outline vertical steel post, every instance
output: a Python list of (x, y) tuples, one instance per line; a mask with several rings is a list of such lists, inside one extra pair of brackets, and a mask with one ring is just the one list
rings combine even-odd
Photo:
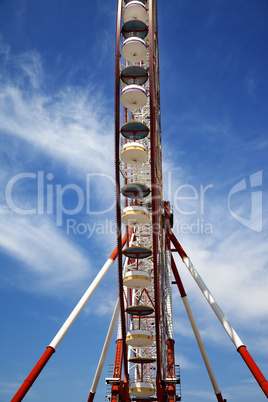
[[(121, 224), (121, 209), (120, 176), (120, 168), (119, 164), (120, 158), (119, 146), (120, 136), (120, 48), (121, 30), (122, 12), (123, 0), (118, 0), (117, 7), (116, 37), (115, 62), (115, 182), (116, 204), (116, 215), (117, 237), (117, 244), (121, 244), (122, 231)], [(122, 251), (121, 248), (118, 252), (118, 272), (119, 288), (120, 310), (122, 329), (123, 365), (124, 363), (125, 385), (128, 389), (128, 367), (126, 355), (126, 331), (125, 316), (124, 305), (122, 261)]]
[[(175, 375), (175, 360), (174, 343), (175, 345), (174, 336), (173, 320), (172, 297), (172, 276), (171, 272), (172, 268), (171, 263), (171, 259), (172, 257), (170, 249), (170, 237), (169, 233), (170, 221), (170, 202), (164, 202), (165, 232), (165, 285), (166, 289), (165, 293), (166, 305), (166, 333), (167, 341), (166, 339), (167, 348), (167, 394), (169, 402), (176, 402), (176, 384), (174, 383)], [(169, 378), (170, 382), (168, 382)]]
[(151, 156), (151, 183), (152, 205), (152, 218), (153, 240), (153, 253), (154, 275), (155, 314), (156, 328), (156, 343), (157, 365), (156, 377), (157, 395), (158, 399), (160, 400), (162, 396), (162, 367), (160, 341), (161, 334), (160, 331), (160, 284), (159, 269), (160, 261), (158, 253), (160, 228), (159, 217), (159, 193), (156, 179), (157, 177), (157, 169), (156, 144), (156, 137), (157, 133), (156, 126), (156, 111), (155, 76), (155, 42), (156, 38), (155, 35), (154, 22), (155, 0), (149, 0), (149, 71), (150, 93), (150, 134)]

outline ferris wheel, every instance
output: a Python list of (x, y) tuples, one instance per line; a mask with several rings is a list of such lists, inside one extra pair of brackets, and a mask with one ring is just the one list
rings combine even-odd
[(117, 258), (118, 268), (119, 295), (100, 359), (88, 398), (88, 402), (93, 401), (113, 333), (118, 321), (118, 327), (114, 362), (111, 366), (109, 375), (106, 380), (107, 386), (107, 401), (116, 402), (144, 401), (173, 402), (181, 400), (180, 376), (179, 362), (175, 362), (175, 348), (172, 306), (172, 283), (177, 285), (213, 387), (216, 398), (220, 402), (224, 401), (190, 307), (172, 252), (177, 252), (188, 269), (240, 354), (248, 366), (264, 393), (268, 398), (268, 383), (251, 357), (246, 348), (220, 308), (172, 231), (173, 212), (170, 203), (162, 199), (162, 167), (160, 101), (157, 7), (157, 0), (118, 0), (117, 9), (115, 67), (115, 165), (117, 246), (83, 296), (45, 351), (43, 355), (11, 401), (18, 402), (22, 400), (43, 368), (51, 357), (103, 278)]

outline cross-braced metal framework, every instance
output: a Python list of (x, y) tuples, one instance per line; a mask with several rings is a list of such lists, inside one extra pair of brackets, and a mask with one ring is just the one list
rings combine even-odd
[(266, 396), (268, 398), (268, 383), (242, 342), (211, 294), (171, 229), (173, 218), (170, 203), (162, 200), (162, 167), (159, 72), (157, 15), (157, 0), (118, 0), (116, 31), (115, 78), (115, 160), (117, 246), (72, 312), (51, 342), (42, 356), (10, 402), (21, 402), (38, 376), (65, 336), (114, 262), (118, 257), (118, 271), (119, 295), (100, 359), (88, 398), (88, 402), (93, 401), (113, 333), (117, 322), (118, 328), (114, 364), (109, 366), (109, 376), (106, 380), (108, 387), (107, 401), (117, 402), (144, 401), (173, 402), (181, 400), (179, 367), (175, 362), (172, 303), (172, 284), (177, 284), (184, 305), (218, 401), (224, 402), (199, 332), (183, 285), (171, 252), (177, 252), (194, 279)]
[[(164, 262), (162, 220), (162, 177), (159, 75), (156, 1), (144, 2), (118, 2), (116, 47), (115, 86), (115, 162), (117, 215), (117, 230), (118, 244), (120, 244), (123, 229), (129, 234), (129, 226), (133, 231), (132, 238), (127, 237), (127, 247), (136, 247), (136, 254), (127, 257), (123, 265), (123, 254), (118, 254), (119, 291), (121, 315), (115, 362), (114, 378), (118, 378), (117, 362), (120, 355), (121, 364), (124, 368), (124, 378), (113, 385), (111, 398), (115, 402), (119, 398), (151, 397), (157, 394), (164, 396), (166, 387), (163, 383), (166, 376), (165, 313)], [(137, 129), (133, 128), (123, 138), (121, 126), (125, 127), (131, 122), (137, 125)], [(144, 245), (152, 254), (142, 261), (138, 252)], [(127, 189), (136, 184), (137, 190), (130, 194), (120, 194), (123, 183)], [(141, 123), (148, 129), (147, 135), (137, 135)], [(144, 197), (139, 190), (139, 186), (146, 186), (150, 192)], [(140, 94), (143, 90), (146, 100), (140, 103)], [(140, 214), (144, 214), (147, 219), (140, 219)], [(148, 274), (148, 281), (141, 279)], [(136, 306), (137, 311), (133, 312), (132, 306)], [(141, 76), (145, 76), (141, 86)], [(126, 205), (125, 209), (121, 210), (121, 205)], [(133, 276), (137, 276), (136, 281), (132, 280)], [(130, 158), (125, 157), (128, 151)], [(142, 21), (138, 20), (141, 15)]]

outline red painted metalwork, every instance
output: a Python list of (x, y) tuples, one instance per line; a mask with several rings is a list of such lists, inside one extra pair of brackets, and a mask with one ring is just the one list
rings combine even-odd
[(95, 395), (95, 393), (90, 392), (88, 399), (88, 401), (86, 402), (93, 402)]
[[(55, 351), (54, 347), (48, 346), (46, 350), (38, 362), (24, 382), (15, 395), (11, 401), (14, 402), (20, 402), (29, 390), (33, 383), (36, 379), (50, 358)], [(110, 256), (110, 259), (114, 261), (117, 257), (118, 253), (118, 248), (117, 246)], [(120, 251), (123, 248), (126, 242), (126, 234), (122, 239), (121, 243), (121, 247), (119, 247)]]
[[(121, 32), (122, 10), (123, 0), (118, 0), (117, 9), (116, 38), (115, 67), (115, 169), (116, 203), (116, 215), (117, 237), (117, 244), (121, 245), (121, 214), (120, 169), (119, 163), (120, 159), (119, 149), (120, 133), (120, 36)], [(123, 357), (125, 377), (128, 377), (128, 369), (126, 351), (126, 329), (124, 305), (123, 289), (122, 256), (122, 249), (118, 246), (118, 271), (119, 289), (120, 311), (122, 330), (122, 337)], [(128, 387), (128, 380), (127, 385)]]
[(170, 233), (169, 235), (170, 227), (170, 202), (166, 201), (164, 203), (164, 208), (165, 226), (165, 249), (170, 251)]
[[(116, 344), (116, 348), (114, 364), (114, 369), (113, 378), (117, 378), (121, 379), (123, 358), (123, 346), (122, 339), (117, 339)], [(111, 402), (117, 402), (119, 391), (119, 382), (118, 384), (114, 384), (112, 385)]]
[[(247, 350), (245, 345), (241, 345), (237, 350), (247, 365), (256, 380), (266, 396), (268, 399), (268, 383), (266, 379)], [(174, 246), (182, 259), (182, 260), (187, 257), (187, 255), (171, 230), (170, 231), (170, 238)], [(174, 261), (173, 257), (172, 259), (173, 263), (173, 269), (175, 265), (175, 270), (173, 271), (177, 271)], [(177, 282), (178, 275), (175, 282), (179, 283), (180, 282), (182, 287), (182, 284), (180, 280)], [(220, 394), (216, 394), (217, 398), (221, 398)], [(222, 401), (222, 398), (217, 400)]]
[(182, 260), (187, 257), (187, 255), (183, 249), (179, 242), (171, 230), (169, 231), (170, 235), (170, 238), (176, 250), (179, 254)]
[(186, 293), (183, 285), (179, 274), (173, 257), (171, 254), (171, 265), (173, 274), (177, 285), (180, 293), (181, 297), (185, 297), (187, 295)]
[(112, 386), (111, 397), (111, 402), (118, 402), (119, 386), (119, 384), (114, 385)]
[[(164, 280), (163, 245), (163, 221), (161, 216), (162, 206), (162, 175), (160, 110), (159, 64), (158, 41), (157, 12), (157, 0), (148, 0), (149, 20), (149, 64), (150, 128), (151, 176), (152, 222), (152, 230), (153, 246), (152, 255), (154, 278), (154, 302), (146, 288), (141, 293), (139, 303), (144, 292), (154, 308), (155, 316), (150, 316), (155, 320), (156, 369), (156, 386), (157, 398), (150, 398), (150, 400), (176, 402), (174, 339), (167, 339), (165, 347), (165, 300), (163, 296)], [(120, 156), (120, 48), (123, 0), (118, 0), (117, 9), (115, 66), (115, 162), (117, 243), (118, 247), (114, 250), (110, 257), (113, 261), (118, 257), (118, 270), (121, 329), (122, 338), (117, 339), (113, 378), (117, 380), (112, 384), (111, 402), (118, 402), (118, 398), (124, 402), (130, 402), (127, 356), (125, 307), (132, 298), (132, 289), (124, 293), (123, 282), (122, 248), (125, 243), (129, 245), (132, 229), (127, 226), (126, 233), (122, 239), (121, 222)], [(11, 401), (18, 402), (22, 400), (52, 355), (55, 351), (54, 347), (49, 346)], [(170, 240), (174, 245), (176, 250), (184, 261), (187, 255), (170, 229), (170, 203), (165, 201), (165, 250), (171, 253)], [(268, 383), (243, 344), (237, 349), (268, 398)], [(182, 298), (187, 296), (181, 280), (173, 257), (171, 256), (171, 267)], [(152, 357), (136, 357), (128, 360), (142, 365), (149, 364), (155, 361)], [(144, 315), (137, 310), (136, 314), (139, 319), (139, 328)], [(124, 116), (125, 124), (128, 120), (128, 109), (124, 107)], [(130, 205), (139, 205), (137, 198), (137, 193)], [(93, 402), (95, 393), (90, 392), (88, 402)], [(216, 395), (218, 402), (224, 402), (220, 392)], [(143, 381), (143, 369), (141, 369), (141, 381)], [(137, 270), (139, 256), (137, 252)], [(124, 204), (128, 206), (127, 197)], [(124, 380), (120, 379), (124, 373)], [(167, 362), (166, 373), (164, 368)], [(134, 76), (134, 80), (140, 76)], [(139, 402), (144, 398), (138, 398)], [(127, 60), (126, 66), (130, 65)], [(136, 135), (134, 131), (134, 141)]]
[[(174, 349), (174, 345), (175, 341), (173, 339), (169, 339), (166, 341), (167, 345), (167, 378), (174, 379), (175, 377), (175, 366)], [(171, 383), (167, 383), (167, 387), (168, 399), (169, 402), (175, 402), (176, 400), (176, 386), (174, 383), (170, 382)]]
[(218, 402), (224, 402), (227, 400), (224, 400), (221, 393), (220, 393), (216, 394), (216, 395)]
[[(175, 378), (175, 355), (174, 346), (175, 342), (174, 339), (169, 339), (166, 341), (167, 345), (167, 377), (170, 378)], [(170, 228), (170, 202), (164, 202), (165, 224), (165, 249), (170, 252), (170, 236), (169, 232)], [(173, 383), (168, 383), (167, 386), (167, 390), (168, 398), (169, 402), (175, 402), (176, 400), (176, 385)], [(170, 255), (173, 259), (171, 252)]]
[(157, 396), (160, 401), (162, 391), (161, 388), (161, 383), (163, 379), (161, 374), (163, 365), (160, 344), (161, 340), (160, 323), (160, 291), (159, 287), (160, 283), (159, 266), (160, 262), (158, 257), (159, 231), (160, 233), (159, 211), (160, 204), (159, 195), (159, 187), (156, 179), (158, 174), (157, 170), (156, 139), (158, 132), (156, 125), (156, 106), (157, 108), (155, 89), (156, 78), (155, 73), (155, 48), (156, 42), (154, 19), (155, 21), (155, 1), (149, 0), (149, 64), (150, 100), (150, 133), (151, 155), (151, 182), (152, 204), (152, 216), (153, 238), (153, 253), (154, 275), (155, 312), (156, 328), (156, 341), (157, 363), (157, 373), (156, 377), (157, 383)]
[[(114, 262), (116, 258), (117, 258), (118, 254), (118, 247), (116, 247), (112, 253), (109, 258), (113, 260)], [(121, 244), (122, 249), (126, 243), (127, 237), (126, 233), (122, 239)]]
[[(159, 94), (159, 75), (157, 21), (157, 17), (156, 0), (149, 0), (148, 4), (149, 16), (149, 65), (150, 87), (149, 91), (150, 99), (150, 113), (149, 115), (150, 123), (151, 181), (152, 195), (151, 193), (152, 205), (152, 234), (153, 244), (152, 251), (153, 273), (154, 278), (153, 295), (154, 301), (150, 296), (149, 292), (145, 291), (141, 294), (146, 294), (154, 307), (155, 337), (154, 339), (157, 359), (156, 367), (156, 380), (157, 396), (159, 401), (166, 400), (166, 389), (165, 378), (166, 356), (164, 315), (165, 302), (163, 298), (164, 282), (164, 270), (163, 257), (161, 216), (162, 200), (162, 185), (160, 133)], [(118, 1), (116, 39), (116, 55), (115, 78), (115, 137), (116, 203), (117, 238), (120, 245), (121, 226), (120, 189), (119, 135), (120, 111), (120, 31), (122, 7), (122, 1)], [(128, 375), (127, 369), (126, 348), (126, 322), (129, 318), (125, 317), (124, 304), (124, 295), (122, 275), (122, 255), (118, 254), (119, 290), (121, 313), (122, 339), (122, 351), (125, 375)], [(122, 381), (120, 381), (119, 387), (113, 386), (112, 399), (119, 391), (122, 401), (130, 397), (125, 386), (121, 391)], [(132, 297), (132, 290), (128, 289), (125, 299), (127, 306)], [(136, 199), (129, 204), (131, 205), (140, 205)], [(125, 108), (124, 117), (126, 123), (128, 115)], [(138, 259), (137, 261), (137, 269), (139, 268)], [(135, 261), (130, 260), (131, 264)]]
[[(187, 296), (183, 285), (174, 260), (172, 254), (171, 256), (171, 263), (173, 274), (181, 296), (183, 298), (187, 298)], [(218, 401), (219, 402), (224, 402), (221, 392), (219, 392), (215, 394)], [(211, 380), (215, 391), (215, 384), (213, 384), (213, 380), (212, 379)], [(204, 359), (204, 356), (200, 348), (201, 353)], [(207, 368), (207, 364), (205, 360), (205, 358), (204, 361)], [(208, 370), (209, 377), (212, 378), (211, 377)], [(217, 380), (215, 379), (214, 379), (215, 382)], [(218, 387), (219, 386), (217, 386), (216, 391)]]
[(55, 349), (51, 347), (47, 347), (46, 351), (44, 353), (33, 369), (15, 395), (12, 399), (11, 402), (18, 402), (22, 401), (22, 400), (27, 393), (38, 376), (43, 369), (50, 358), (55, 352)]
[(268, 399), (268, 383), (266, 379), (260, 370), (251, 356), (244, 345), (237, 350), (245, 362), (255, 378), (261, 388)]
[(113, 377), (116, 378), (121, 378), (122, 365), (123, 355), (122, 343), (122, 339), (118, 339), (116, 342), (116, 349), (114, 365), (114, 372)]

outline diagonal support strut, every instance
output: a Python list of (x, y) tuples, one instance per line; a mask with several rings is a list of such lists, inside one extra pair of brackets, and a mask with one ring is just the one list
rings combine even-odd
[(266, 379), (247, 350), (245, 345), (244, 345), (234, 329), (229, 322), (221, 309), (214, 298), (197, 271), (193, 265), (190, 259), (185, 252), (177, 239), (170, 229), (170, 238), (176, 250), (179, 254), (182, 260), (191, 274), (208, 302), (221, 323), (225, 330), (236, 347), (238, 351), (266, 396), (268, 399), (268, 383)]
[[(56, 349), (59, 345), (75, 321), (78, 316), (81, 312), (96, 289), (114, 262), (117, 257), (118, 251), (118, 247), (116, 247), (91, 284), (74, 309), (60, 329), (46, 350), (23, 383), (17, 392), (12, 399), (11, 402), (19, 402), (23, 399), (49, 360), (51, 356), (55, 353)], [(126, 234), (122, 240), (122, 248), (126, 242)]]

